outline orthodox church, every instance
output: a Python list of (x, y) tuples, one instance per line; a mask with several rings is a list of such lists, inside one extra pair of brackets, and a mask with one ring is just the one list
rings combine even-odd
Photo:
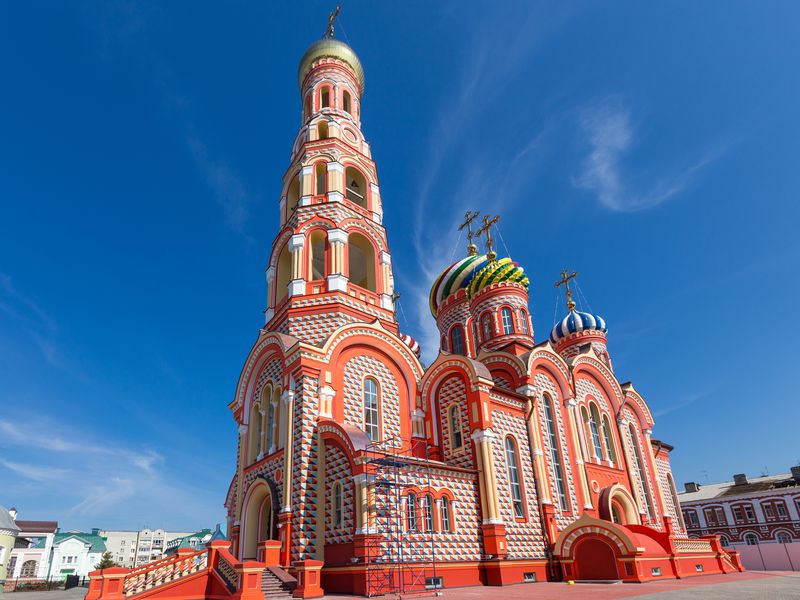
[(430, 287), (430, 310), (441, 334), (438, 358), (425, 368), (417, 342), (400, 331), (395, 313), (394, 276), (376, 164), (361, 128), (365, 75), (354, 49), (330, 36), (312, 44), (301, 58), (298, 70), (302, 117), (281, 188), (280, 221), (266, 271), (268, 292), (265, 323), (246, 359), (230, 407), (238, 427), (238, 457), (226, 501), (231, 556), (245, 565), (258, 561), (298, 579), (297, 595), (314, 596), (326, 591), (372, 595), (469, 585), (499, 585), (550, 580), (645, 580), (740, 570), (737, 555), (722, 548), (717, 537), (688, 539), (670, 469), (671, 446), (652, 437), (654, 420), (645, 400), (632, 383), (618, 381), (607, 345), (607, 324), (601, 316), (577, 310), (569, 286), (574, 273), (561, 273), (568, 302), (563, 318), (544, 336), (536, 337), (528, 309), (529, 281), (521, 265), (492, 251), (490, 218), (484, 217), (479, 233), (488, 239), (485, 254), (473, 242), (473, 212), (464, 221), (470, 241), (465, 257), (446, 267)]

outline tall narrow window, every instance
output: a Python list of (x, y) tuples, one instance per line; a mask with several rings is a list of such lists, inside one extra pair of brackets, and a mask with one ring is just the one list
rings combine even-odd
[(560, 506), (563, 511), (568, 511), (568, 506), (560, 451), (559, 449), (553, 410), (550, 399), (546, 394), (543, 398), (544, 411), (546, 426), (548, 434), (550, 459), (553, 465), (556, 488)]
[(599, 413), (596, 405), (592, 404), (590, 406), (589, 424), (593, 448), (595, 457), (598, 461), (604, 458), (602, 443), (600, 437)]
[(341, 482), (335, 482), (333, 488), (333, 527), (338, 529), (342, 527), (343, 507), (343, 487)]
[(317, 230), (311, 233), (310, 238), (309, 270), (310, 280), (321, 280), (325, 278), (325, 248), (326, 236), (325, 231)]
[(518, 459), (515, 442), (511, 437), (507, 437), (505, 441), (505, 447), (507, 467), (513, 509), (515, 518), (524, 518), (524, 509)]
[(418, 531), (417, 514), (417, 499), (416, 494), (410, 493), (407, 498), (407, 522), (409, 531)]
[(327, 167), (326, 163), (318, 163), (315, 168), (316, 182), (316, 194), (318, 195), (323, 194), (327, 192)]
[(318, 124), (318, 139), (323, 140), (327, 139), (329, 135), (328, 123), (325, 121), (320, 121)]
[(311, 109), (311, 96), (310, 94), (306, 96), (304, 106), (304, 120), (309, 118), (311, 114), (312, 110)]
[(330, 93), (329, 88), (324, 88), (321, 93), (321, 108), (330, 108)]
[(464, 354), (464, 343), (463, 330), (461, 325), (455, 325), (452, 330), (450, 335), (451, 341), (451, 352), (458, 354)]
[(271, 401), (268, 399), (266, 400), (267, 412), (266, 435), (266, 443), (267, 451), (271, 451), (274, 447), (275, 410), (275, 407)]
[(364, 425), (367, 436), (373, 441), (378, 441), (379, 437), (379, 419), (378, 396), (378, 389), (376, 381), (370, 378), (364, 380), (363, 390), (364, 412)]
[(747, 545), (759, 545), (759, 540), (758, 538), (755, 534), (751, 533), (747, 533), (744, 538)]
[(376, 264), (375, 251), (373, 246), (366, 237), (358, 233), (351, 233), (348, 238), (348, 275), (350, 283), (364, 288), (373, 292), (377, 291), (375, 269)]
[(520, 318), (522, 330), (525, 335), (529, 335), (530, 334), (527, 311), (523, 310), (520, 310)]
[(343, 110), (348, 113), (351, 113), (351, 97), (348, 91), (343, 91), (343, 97), (342, 95), (343, 103)]
[(425, 523), (425, 531), (430, 532), (434, 531), (433, 521), (432, 502), (432, 498), (430, 494), (426, 494), (423, 498), (423, 505), (422, 505)]
[(442, 531), (447, 533), (451, 532), (450, 503), (449, 497), (444, 496), (446, 497), (442, 497), (440, 507), (441, 517), (441, 525)]
[(481, 324), (483, 339), (484, 341), (488, 340), (492, 338), (492, 330), (491, 315), (487, 313), (482, 316), (481, 320)]
[(293, 213), (296, 209), (299, 201), (300, 193), (300, 180), (299, 174), (294, 176), (287, 189), (287, 197), (286, 201), (287, 213), (287, 218), (291, 217)]
[(617, 457), (615, 447), (612, 436), (612, 431), (610, 427), (610, 423), (606, 414), (603, 417), (602, 425), (603, 435), (609, 458), (614, 464), (617, 464)]
[(510, 309), (506, 307), (501, 310), (501, 318), (503, 330), (503, 334), (508, 335), (514, 333), (514, 329), (512, 313)]
[(649, 516), (650, 516), (651, 520), (655, 518), (654, 510), (649, 493), (641, 454), (637, 440), (636, 430), (632, 424), (629, 424), (629, 430), (630, 440), (633, 450), (636, 468), (642, 488)]
[(450, 426), (451, 448), (453, 450), (460, 448), (462, 445), (462, 431), (460, 410), (457, 404), (449, 408), (449, 422)]

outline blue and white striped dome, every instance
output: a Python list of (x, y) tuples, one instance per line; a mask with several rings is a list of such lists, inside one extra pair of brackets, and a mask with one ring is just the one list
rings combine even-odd
[(562, 320), (556, 324), (551, 333), (550, 339), (554, 343), (571, 334), (587, 330), (596, 330), (604, 333), (608, 331), (605, 320), (598, 315), (573, 310)]

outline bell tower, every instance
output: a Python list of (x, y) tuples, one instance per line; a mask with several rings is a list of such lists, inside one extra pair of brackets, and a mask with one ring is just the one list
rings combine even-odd
[(347, 44), (333, 38), (330, 26), (325, 38), (312, 44), (301, 58), (298, 75), (302, 113), (302, 123), (292, 149), (290, 164), (284, 176), (280, 202), (280, 231), (273, 244), (266, 275), (268, 288), (265, 328), (294, 336), (303, 341), (319, 345), (338, 327), (351, 322), (379, 320), (384, 327), (397, 333), (393, 296), (393, 278), (376, 167), (360, 126), (365, 77), (359, 58)]

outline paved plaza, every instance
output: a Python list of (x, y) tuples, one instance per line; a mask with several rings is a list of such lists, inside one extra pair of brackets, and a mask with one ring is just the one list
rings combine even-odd
[[(590, 598), (594, 600), (603, 600), (633, 597), (644, 600), (675, 600), (687, 598), (694, 600), (711, 600), (734, 599), (751, 600), (768, 598), (772, 600), (800, 599), (800, 573), (782, 572), (747, 572), (727, 575), (712, 575), (681, 580), (668, 580), (639, 584), (586, 584), (546, 583), (528, 584), (500, 587), (475, 587), (444, 590), (441, 595), (442, 600), (481, 600), (500, 597), (504, 600), (545, 600), (567, 598)], [(87, 588), (75, 588), (67, 591), (5, 593), (6, 600), (82, 600)], [(343, 600), (362, 597), (354, 596), (327, 596), (335, 600)]]

